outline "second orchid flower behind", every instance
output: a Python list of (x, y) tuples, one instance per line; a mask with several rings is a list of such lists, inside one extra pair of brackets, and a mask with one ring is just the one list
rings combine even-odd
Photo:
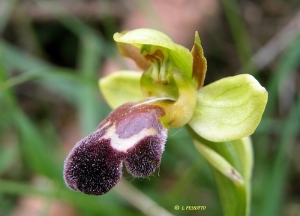
[[(191, 51), (175, 43), (163, 33), (150, 29), (137, 29), (132, 31), (114, 34), (114, 38), (122, 55), (132, 58), (144, 72), (140, 73), (131, 71), (119, 71), (101, 79), (99, 83), (103, 96), (114, 110), (97, 128), (94, 132), (78, 142), (65, 160), (64, 177), (67, 184), (72, 189), (81, 191), (87, 194), (98, 195), (104, 194), (117, 184), (122, 175), (122, 163), (133, 176), (144, 177), (153, 174), (160, 164), (168, 129), (172, 127), (180, 127), (187, 125), (196, 147), (213, 167), (237, 185), (249, 184), (252, 166), (252, 158), (251, 143), (247, 137), (254, 132), (260, 121), (267, 102), (267, 92), (253, 76), (244, 74), (222, 79), (204, 87), (203, 86), (206, 70), (206, 62), (198, 34), (195, 34), (195, 42)], [(229, 141), (233, 141), (242, 148), (239, 149), (240, 154), (247, 154), (246, 161), (241, 161), (245, 169), (241, 170), (236, 168), (226, 160), (226, 156), (214, 149), (213, 145), (222, 144)], [(244, 159), (246, 155), (241, 155)], [(248, 185), (245, 190), (249, 190)]]

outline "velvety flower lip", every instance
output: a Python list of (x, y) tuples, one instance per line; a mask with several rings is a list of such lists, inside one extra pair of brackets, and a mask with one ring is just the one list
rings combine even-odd
[(105, 193), (118, 183), (121, 177), (122, 161), (125, 157), (125, 154), (116, 151), (111, 147), (110, 140), (106, 139), (100, 139), (102, 131), (92, 134), (77, 143), (75, 147), (71, 152), (65, 162), (64, 173), (65, 181), (70, 188), (81, 191), (87, 194), (96, 195), (100, 195)]
[(159, 167), (167, 136), (167, 129), (160, 122), (159, 117), (164, 115), (164, 111), (160, 107), (146, 103), (126, 103), (115, 110), (100, 124), (94, 132), (78, 142), (70, 153), (65, 161), (64, 170), (64, 179), (68, 186), (74, 190), (78, 190), (91, 195), (100, 195), (107, 192), (118, 183), (122, 175), (122, 165), (123, 161), (129, 173), (137, 177), (146, 177), (154, 173), (157, 168)]

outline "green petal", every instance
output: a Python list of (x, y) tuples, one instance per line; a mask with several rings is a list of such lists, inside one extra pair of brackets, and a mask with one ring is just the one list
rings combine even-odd
[(100, 79), (99, 82), (100, 91), (102, 92), (103, 96), (111, 108), (114, 109), (125, 103), (132, 101), (136, 101), (141, 99), (144, 97), (143, 96), (140, 89), (140, 79), (142, 74), (137, 72), (131, 71), (119, 71), (111, 74), (105, 77)]
[(197, 103), (197, 107), (193, 117), (189, 123), (195, 132), (204, 138), (212, 141), (219, 142), (239, 139), (250, 135), (254, 132), (260, 121), (266, 105), (268, 96), (267, 92), (252, 75), (243, 74), (222, 79), (202, 88), (198, 93)]
[[(126, 32), (114, 34), (114, 40), (119, 43), (130, 44), (140, 48), (140, 52), (144, 50), (150, 50), (155, 51), (152, 49), (158, 49), (168, 54), (168, 58), (169, 57), (172, 64), (179, 69), (184, 72), (187, 77), (192, 77), (192, 56), (189, 50), (184, 47), (177, 44), (172, 41), (169, 37), (162, 33), (156, 30), (143, 28), (142, 29), (138, 29)], [(129, 55), (127, 55), (128, 51), (122, 50), (124, 46), (120, 45), (120, 52), (124, 54), (129, 57)], [(138, 62), (141, 62), (141, 59), (137, 59)]]
[(199, 38), (198, 32), (195, 33), (195, 38), (194, 45), (191, 52), (193, 57), (193, 70), (192, 75), (195, 80), (196, 80), (197, 84), (197, 89), (199, 89), (203, 86), (206, 73), (207, 69), (207, 62), (205, 56), (204, 58), (204, 53), (201, 44), (200, 36)]

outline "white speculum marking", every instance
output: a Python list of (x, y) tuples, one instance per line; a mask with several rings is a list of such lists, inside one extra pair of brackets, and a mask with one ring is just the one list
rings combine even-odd
[[(148, 136), (152, 136), (157, 135), (157, 130), (153, 128), (146, 128), (142, 129), (139, 133), (127, 138), (119, 138), (119, 137), (116, 132), (116, 128), (115, 125), (112, 125), (101, 138), (102, 139), (110, 139), (112, 148), (122, 152), (127, 152), (127, 150), (134, 146), (138, 143), (143, 139)], [(123, 132), (126, 133), (126, 132), (127, 131)]]

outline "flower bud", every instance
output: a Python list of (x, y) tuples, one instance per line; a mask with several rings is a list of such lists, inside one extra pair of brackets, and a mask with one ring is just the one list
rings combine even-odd
[(71, 189), (81, 191), (84, 193), (94, 195), (100, 195), (107, 192), (118, 183), (122, 175), (122, 163), (124, 162), (128, 172), (137, 177), (146, 177), (154, 173), (157, 168), (159, 167), (167, 135), (167, 128), (161, 124), (160, 117), (165, 116), (165, 111), (161, 107), (152, 104), (146, 101), (141, 103), (127, 103), (114, 110), (97, 128), (94, 132), (78, 142), (70, 153), (65, 161), (64, 170), (64, 178), (66, 183)]

